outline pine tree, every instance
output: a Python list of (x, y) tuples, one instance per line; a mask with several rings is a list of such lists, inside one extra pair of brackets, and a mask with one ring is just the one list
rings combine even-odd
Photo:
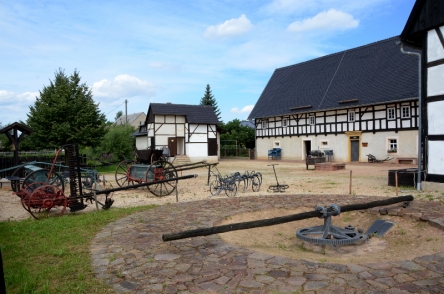
[(221, 113), (218, 107), (217, 103), (212, 94), (211, 89), (209, 84), (207, 84), (205, 92), (204, 97), (201, 98), (200, 105), (204, 106), (205, 105), (212, 106), (217, 117), (220, 122), (221, 120), (220, 113), (221, 115)]
[(69, 76), (65, 75), (64, 70), (60, 69), (55, 73), (54, 81), (50, 81), (50, 85), (43, 88), (36, 100), (33, 106), (30, 106), (30, 111), (27, 122), (29, 127), (34, 131), (30, 136), (32, 142), (36, 148), (56, 148), (66, 144), (78, 144), (81, 146), (97, 146), (106, 132), (105, 126), (106, 120), (105, 115), (100, 112), (97, 104), (94, 103), (92, 92), (85, 83), (81, 84), (79, 73), (75, 70), (73, 74)]

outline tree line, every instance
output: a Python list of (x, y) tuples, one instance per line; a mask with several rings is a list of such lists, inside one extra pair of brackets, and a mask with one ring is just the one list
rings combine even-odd
[[(82, 151), (92, 157), (98, 157), (106, 155), (108, 160), (119, 160), (131, 158), (135, 148), (135, 138), (131, 135), (137, 130), (128, 124), (117, 124), (107, 121), (105, 115), (99, 111), (99, 104), (94, 102), (92, 91), (86, 84), (81, 82), (80, 73), (75, 69), (73, 74), (68, 75), (61, 69), (57, 69), (54, 79), (50, 81), (48, 86), (44, 86), (36, 100), (29, 108), (26, 122), (20, 121), (20, 123), (27, 126), (33, 130), (32, 134), (24, 137), (20, 145), (20, 151), (31, 150), (55, 149), (65, 144), (77, 144), (81, 147)], [(208, 105), (213, 107), (216, 115), (220, 122), (219, 128), (221, 132), (221, 141), (237, 140), (239, 147), (254, 148), (254, 129), (241, 125), (241, 121), (237, 119), (224, 123), (221, 119), (221, 112), (213, 95), (209, 84), (207, 84), (204, 94), (200, 101), (200, 105)], [(11, 144), (3, 133), (0, 137), (0, 151), (11, 150)], [(123, 114), (120, 110), (116, 115), (116, 120)], [(7, 126), (0, 123), (0, 129)]]

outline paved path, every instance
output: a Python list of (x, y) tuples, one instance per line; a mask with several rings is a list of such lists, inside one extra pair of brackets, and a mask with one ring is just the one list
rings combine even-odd
[[(164, 205), (148, 211), (132, 215), (108, 225), (94, 238), (91, 248), (92, 260), (94, 271), (97, 277), (113, 287), (117, 293), (249, 293), (253, 294), (268, 293), (444, 293), (444, 243), (440, 253), (415, 258), (411, 260), (373, 263), (351, 264), (317, 263), (274, 256), (226, 244), (217, 235), (180, 240), (164, 243), (161, 236), (166, 233), (212, 226), (214, 222), (236, 213), (286, 207), (314, 207), (319, 203), (326, 205), (333, 203), (343, 205), (376, 200), (370, 197), (323, 196), (305, 195), (276, 195), (269, 196), (213, 199), (201, 201)], [(444, 205), (433, 202), (425, 202), (413, 201), (409, 207), (404, 209), (397, 205), (391, 209), (381, 208), (371, 209), (370, 213), (386, 213), (423, 220), (444, 230)]]

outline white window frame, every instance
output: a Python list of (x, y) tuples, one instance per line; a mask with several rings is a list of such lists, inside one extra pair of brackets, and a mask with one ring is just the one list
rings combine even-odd
[(348, 113), (348, 122), (355, 122), (356, 120), (356, 114), (355, 110), (350, 110)]
[(308, 119), (309, 123), (309, 125), (314, 125), (316, 124), (316, 120), (314, 115), (309, 115)]
[[(409, 106), (401, 106), (401, 117), (404, 118), (410, 118), (411, 116), (411, 107)], [(408, 110), (406, 111), (408, 112), (406, 116), (404, 110)]]
[(288, 125), (288, 118), (283, 118), (282, 121), (282, 127), (287, 127)]
[(396, 118), (396, 112), (395, 107), (389, 107), (391, 108), (387, 108), (387, 119), (390, 120), (395, 120)]
[(261, 123), (261, 125), (262, 129), (266, 129), (267, 127), (268, 122), (265, 120), (264, 119)]
[[(397, 152), (399, 149), (399, 139), (397, 138), (387, 138), (387, 152), (390, 153), (397, 153)], [(390, 151), (392, 150), (397, 150), (395, 151)]]

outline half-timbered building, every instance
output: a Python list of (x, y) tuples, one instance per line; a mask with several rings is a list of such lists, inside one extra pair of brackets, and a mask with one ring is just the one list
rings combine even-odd
[(423, 113), (422, 120), (423, 132), (422, 136), (425, 178), (426, 182), (435, 182), (444, 183), (444, 91), (444, 1), (440, 0), (417, 0), (408, 19), (403, 31), (400, 36), (403, 43), (414, 48), (422, 48), (421, 68), (423, 89), (421, 97)]
[(388, 157), (410, 159), (413, 163), (417, 157), (418, 123), (418, 64), (414, 59), (402, 54), (396, 44), (398, 37), (384, 40), (286, 67), (276, 69), (248, 118), (254, 119), (256, 127), (256, 146), (258, 159), (266, 159), (269, 149), (278, 147), (282, 149), (281, 158), (287, 159), (302, 160), (312, 150), (331, 151), (335, 161), (367, 161), (369, 153), (380, 159)]
[(197, 161), (204, 160), (217, 161), (219, 157), (219, 149), (218, 149), (220, 137), (217, 128), (219, 122), (212, 106), (189, 105), (166, 103), (150, 103), (148, 110), (146, 120), (143, 126), (140, 126), (138, 131), (134, 134), (136, 138), (136, 148), (139, 150), (145, 150), (149, 148), (156, 149), (163, 149), (167, 148), (170, 156), (183, 155), (187, 155), (191, 161)]

